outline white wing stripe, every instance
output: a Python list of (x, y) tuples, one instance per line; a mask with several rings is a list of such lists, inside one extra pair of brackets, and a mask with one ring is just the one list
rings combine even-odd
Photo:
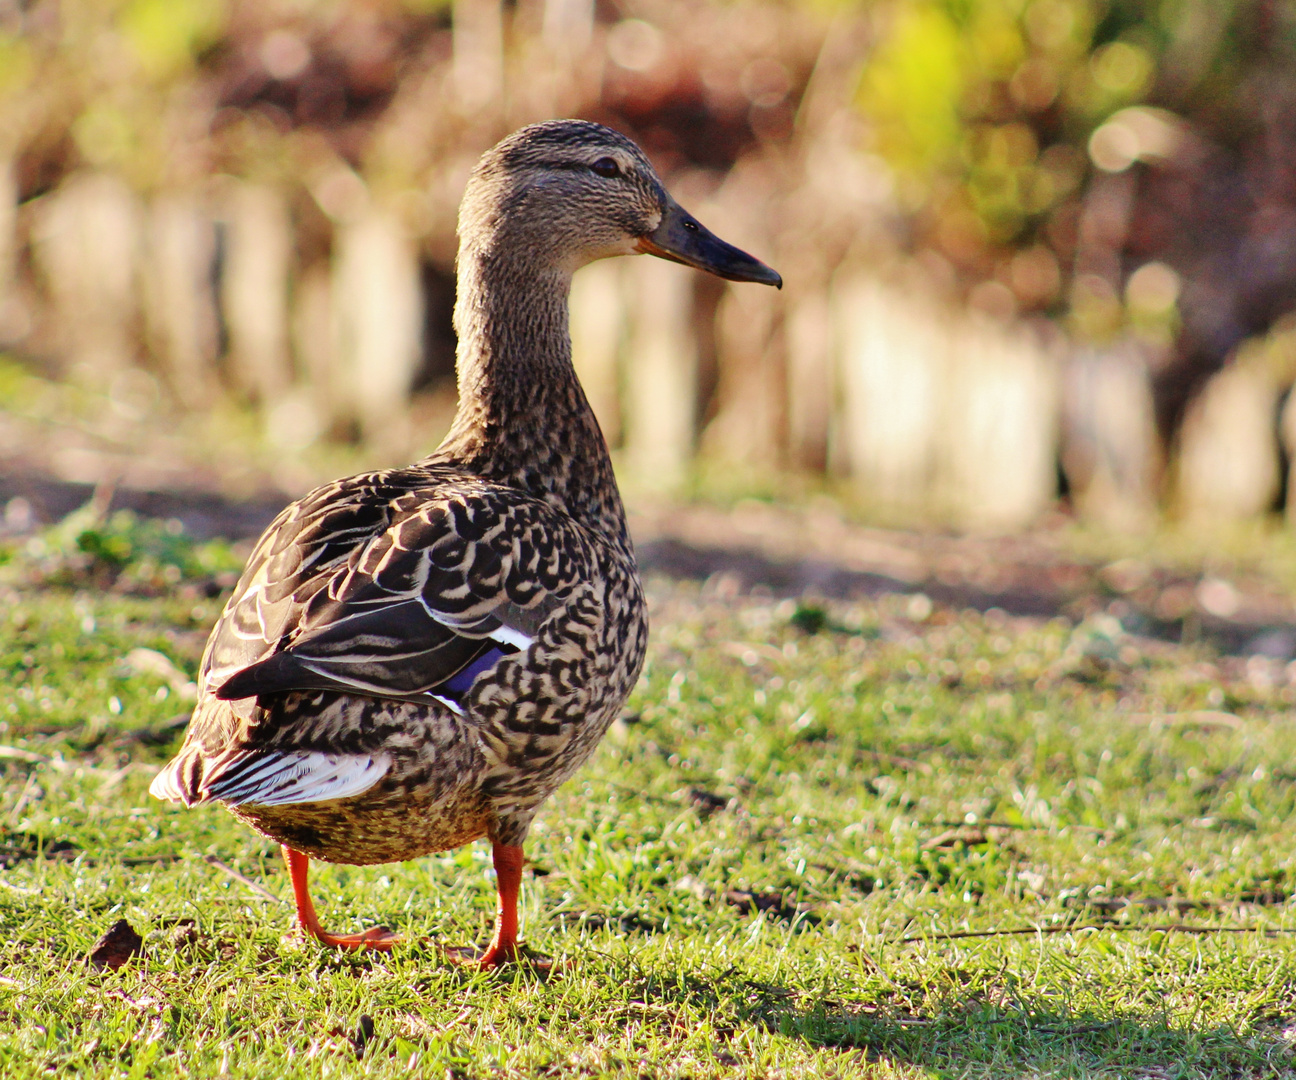
[[(459, 633), (472, 637), (478, 636), (467, 628), (482, 619), (482, 615), (476, 615), (466, 618), (457, 618), (430, 606), (425, 598), (420, 597), (418, 602), (431, 619)], [(498, 642), (512, 646), (520, 650), (525, 650), (533, 643), (534, 638), (502, 623), (498, 627), (488, 632), (486, 636)]]
[(227, 784), (218, 779), (212, 786), (210, 797), (239, 805), (266, 806), (316, 802), (358, 795), (374, 786), (391, 768), (392, 760), (389, 754), (359, 755), (334, 755), (317, 752), (270, 753), (259, 758), (246, 774), (235, 777)]
[(496, 629), (491, 631), (488, 636), (495, 641), (515, 647), (521, 651), (525, 651), (533, 642), (534, 638), (503, 624)]

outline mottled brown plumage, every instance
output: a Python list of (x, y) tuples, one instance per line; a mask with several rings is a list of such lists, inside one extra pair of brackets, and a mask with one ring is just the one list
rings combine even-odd
[(606, 445), (573, 371), (566, 303), (573, 271), (593, 259), (645, 250), (743, 280), (778, 281), (772, 271), (711, 236), (669, 199), (643, 154), (628, 139), (596, 124), (557, 121), (521, 130), (486, 154), (471, 178), (461, 207), (458, 303), (460, 409), (450, 433), (434, 454), (407, 468), (352, 476), (320, 488), (285, 509), (263, 535), (208, 642), (199, 677), (199, 699), (182, 750), (153, 783), (153, 794), (187, 804), (223, 801), (238, 817), (286, 847), (304, 927), (331, 944), (389, 947), (390, 935), (335, 938), (319, 930), (306, 890), (306, 856), (357, 864), (404, 860), (489, 836), (500, 868), (501, 918), (485, 964), (510, 958), (516, 950), (515, 902), (523, 839), (539, 806), (592, 752), (639, 676), (648, 624), (631, 544)]

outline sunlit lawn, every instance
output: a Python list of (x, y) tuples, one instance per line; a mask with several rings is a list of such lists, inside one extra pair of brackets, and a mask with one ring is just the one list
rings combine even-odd
[[(484, 942), (494, 903), (484, 844), (402, 866), (316, 868), (316, 895), (327, 924), (344, 931), (384, 922), (414, 939), (391, 956), (332, 956), (297, 934), (275, 848), (218, 809), (175, 811), (147, 798), (148, 779), (178, 741), (184, 691), (221, 600), (186, 581), (150, 600), (70, 587), (17, 586), (0, 596), (0, 826), (0, 1074), (499, 1076), (1278, 1076), (1296, 1072), (1296, 916), (1296, 746), (1287, 669), (1123, 637), (1115, 625), (1030, 622), (944, 610), (902, 597), (822, 609), (754, 597), (723, 599), (697, 586), (651, 582), (654, 634), (648, 670), (627, 711), (582, 773), (547, 806), (529, 839), (523, 936), (556, 967), (477, 976), (446, 966), (429, 942)], [(85, 959), (98, 937), (120, 918), (144, 936), (143, 952), (118, 970), (97, 970)], [(207, 856), (263, 886), (273, 900), (206, 860)], [(1009, 929), (1021, 935), (950, 937)]]

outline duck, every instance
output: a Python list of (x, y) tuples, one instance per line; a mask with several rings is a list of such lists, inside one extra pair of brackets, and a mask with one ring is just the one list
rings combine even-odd
[(521, 959), (517, 910), (527, 834), (542, 803), (589, 758), (639, 680), (649, 635), (646, 602), (608, 447), (575, 373), (567, 320), (573, 272), (596, 259), (649, 254), (734, 281), (783, 286), (775, 270), (714, 235), (671, 198), (646, 155), (632, 140), (600, 123), (556, 119), (521, 128), (484, 153), (467, 182), (459, 213), (456, 305), (458, 408), (448, 434), (433, 453), (409, 466), (357, 474), (320, 486), (281, 511), (259, 539), (206, 644), (198, 678), (198, 698), (180, 750), (152, 780), (152, 796), (188, 807), (216, 803), (281, 847), (290, 875), (300, 929), (326, 947), (390, 951), (402, 938), (384, 926), (341, 935), (322, 928), (307, 885), (310, 860), (357, 865), (407, 861), (485, 838), (491, 844), (498, 896), (494, 932), (487, 948), (455, 960), (490, 968)]

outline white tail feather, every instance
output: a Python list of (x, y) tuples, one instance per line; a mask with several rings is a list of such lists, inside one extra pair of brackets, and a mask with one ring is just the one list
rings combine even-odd
[(203, 799), (213, 799), (240, 805), (267, 806), (324, 801), (358, 795), (375, 785), (390, 769), (392, 760), (389, 754), (359, 755), (336, 755), (319, 752), (272, 752), (249, 754), (231, 762), (214, 777), (203, 784)]
[(177, 782), (177, 771), (178, 759), (172, 759), (155, 777), (150, 786), (149, 791), (152, 796), (160, 800), (185, 804), (186, 800)]

